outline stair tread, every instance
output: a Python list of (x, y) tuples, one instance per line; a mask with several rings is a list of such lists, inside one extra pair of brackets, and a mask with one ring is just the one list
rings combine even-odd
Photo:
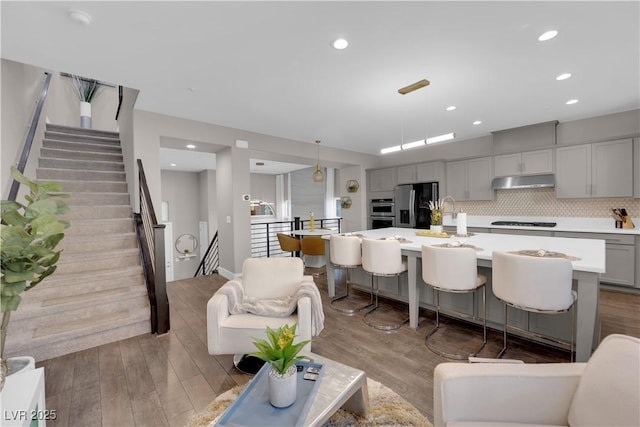
[[(142, 265), (132, 265), (132, 266), (113, 268), (107, 268), (89, 272), (57, 273), (47, 278), (45, 283), (53, 285), (55, 284), (64, 286), (66, 284), (73, 284), (79, 281), (85, 281), (89, 278), (93, 278), (96, 280), (102, 280), (121, 276), (127, 276), (143, 274)], [(40, 287), (35, 287), (30, 292), (36, 291)]]

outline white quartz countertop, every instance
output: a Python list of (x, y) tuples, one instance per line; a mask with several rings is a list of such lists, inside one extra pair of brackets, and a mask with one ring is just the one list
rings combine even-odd
[[(613, 218), (596, 218), (574, 217), (526, 217), (504, 216), (499, 217), (493, 216), (471, 216), (467, 215), (467, 227), (475, 227), (505, 229), (513, 229), (551, 231), (583, 232), (592, 233), (606, 233), (619, 234), (640, 235), (640, 218), (632, 218), (635, 225), (635, 229), (615, 229), (615, 222)], [(490, 225), (495, 221), (541, 222), (554, 222), (558, 225), (554, 227), (509, 226), (502, 226)], [(444, 215), (443, 220), (443, 226), (456, 226), (456, 220), (452, 220), (451, 215)]]
[[(367, 238), (377, 239), (394, 237), (400, 239), (403, 250), (414, 251), (421, 251), (422, 245), (434, 245), (453, 242), (458, 242), (478, 247), (477, 255), (479, 260), (491, 260), (493, 251), (507, 252), (525, 250), (538, 250), (542, 249), (546, 251), (559, 252), (571, 257), (580, 258), (572, 261), (574, 271), (579, 271), (601, 273), (605, 273), (605, 240), (540, 236), (479, 233), (463, 238), (453, 236), (446, 238), (419, 236), (416, 229), (400, 228), (385, 228), (381, 229), (359, 231), (351, 233)], [(329, 235), (322, 237), (328, 239)]]

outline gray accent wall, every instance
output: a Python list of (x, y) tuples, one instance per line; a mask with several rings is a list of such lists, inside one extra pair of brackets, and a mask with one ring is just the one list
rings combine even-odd
[(315, 167), (311, 168), (298, 170), (290, 173), (291, 179), (291, 194), (290, 199), (292, 202), (292, 218), (299, 217), (304, 220), (309, 219), (309, 212), (313, 212), (316, 218), (325, 218), (324, 204), (325, 191), (325, 182), (319, 183), (313, 181), (312, 177)]

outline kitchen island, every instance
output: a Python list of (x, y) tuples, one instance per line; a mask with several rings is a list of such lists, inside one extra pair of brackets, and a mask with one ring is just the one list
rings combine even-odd
[[(563, 253), (577, 259), (572, 261), (574, 278), (578, 295), (576, 306), (577, 323), (576, 336), (576, 361), (587, 361), (599, 341), (599, 321), (598, 317), (599, 279), (600, 274), (605, 272), (605, 240), (554, 237), (490, 234), (478, 233), (465, 238), (451, 237), (449, 239), (416, 235), (418, 230), (402, 228), (386, 228), (382, 229), (358, 231), (353, 233), (368, 238), (378, 239), (396, 236), (406, 239), (401, 242), (402, 254), (407, 257), (408, 267), (407, 279), (399, 289), (396, 285), (391, 285), (384, 291), (384, 281), (381, 279), (381, 295), (408, 302), (409, 307), (410, 327), (417, 328), (420, 305), (430, 307), (429, 300), (421, 297), (421, 291), (427, 288), (421, 277), (421, 245), (433, 245), (456, 241), (475, 246), (477, 250), (478, 264), (480, 268), (490, 269), (493, 251), (543, 250)], [(328, 262), (327, 267), (327, 278), (329, 297), (335, 296), (335, 268)], [(367, 289), (367, 275), (360, 269), (352, 277), (354, 282), (360, 278), (361, 289)], [(496, 317), (490, 324), (493, 328), (501, 329), (500, 323)], [(497, 305), (495, 297), (488, 291), (488, 299), (493, 298), (493, 306)], [(327, 235), (326, 254), (330, 250)], [(528, 326), (529, 320), (525, 319), (520, 322)], [(531, 317), (536, 322), (543, 323), (536, 317)], [(549, 326), (548, 330), (553, 331), (556, 326)], [(547, 315), (554, 317), (563, 315)], [(476, 309), (471, 305), (470, 310)]]

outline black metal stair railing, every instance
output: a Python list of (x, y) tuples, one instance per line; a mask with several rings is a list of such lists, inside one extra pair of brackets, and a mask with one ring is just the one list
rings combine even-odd
[(164, 224), (158, 224), (153, 206), (144, 171), (142, 161), (137, 159), (139, 179), (140, 213), (134, 213), (134, 223), (138, 237), (151, 311), (151, 333), (162, 334), (168, 332), (170, 327), (169, 303), (166, 288)]
[(218, 272), (219, 264), (219, 249), (218, 232), (216, 231), (215, 235), (210, 243), (204, 256), (194, 275), (196, 277), (206, 275), (216, 274)]
[[(301, 220), (298, 216), (292, 221), (282, 221), (251, 223), (251, 257), (255, 258), (260, 257), (285, 256), (289, 256), (290, 252), (283, 252), (279, 244), (277, 237), (277, 233), (295, 234), (295, 230), (301, 230), (309, 227), (308, 220)], [(324, 218), (315, 220), (316, 227), (323, 228), (328, 228), (340, 233), (341, 227), (341, 218)]]

